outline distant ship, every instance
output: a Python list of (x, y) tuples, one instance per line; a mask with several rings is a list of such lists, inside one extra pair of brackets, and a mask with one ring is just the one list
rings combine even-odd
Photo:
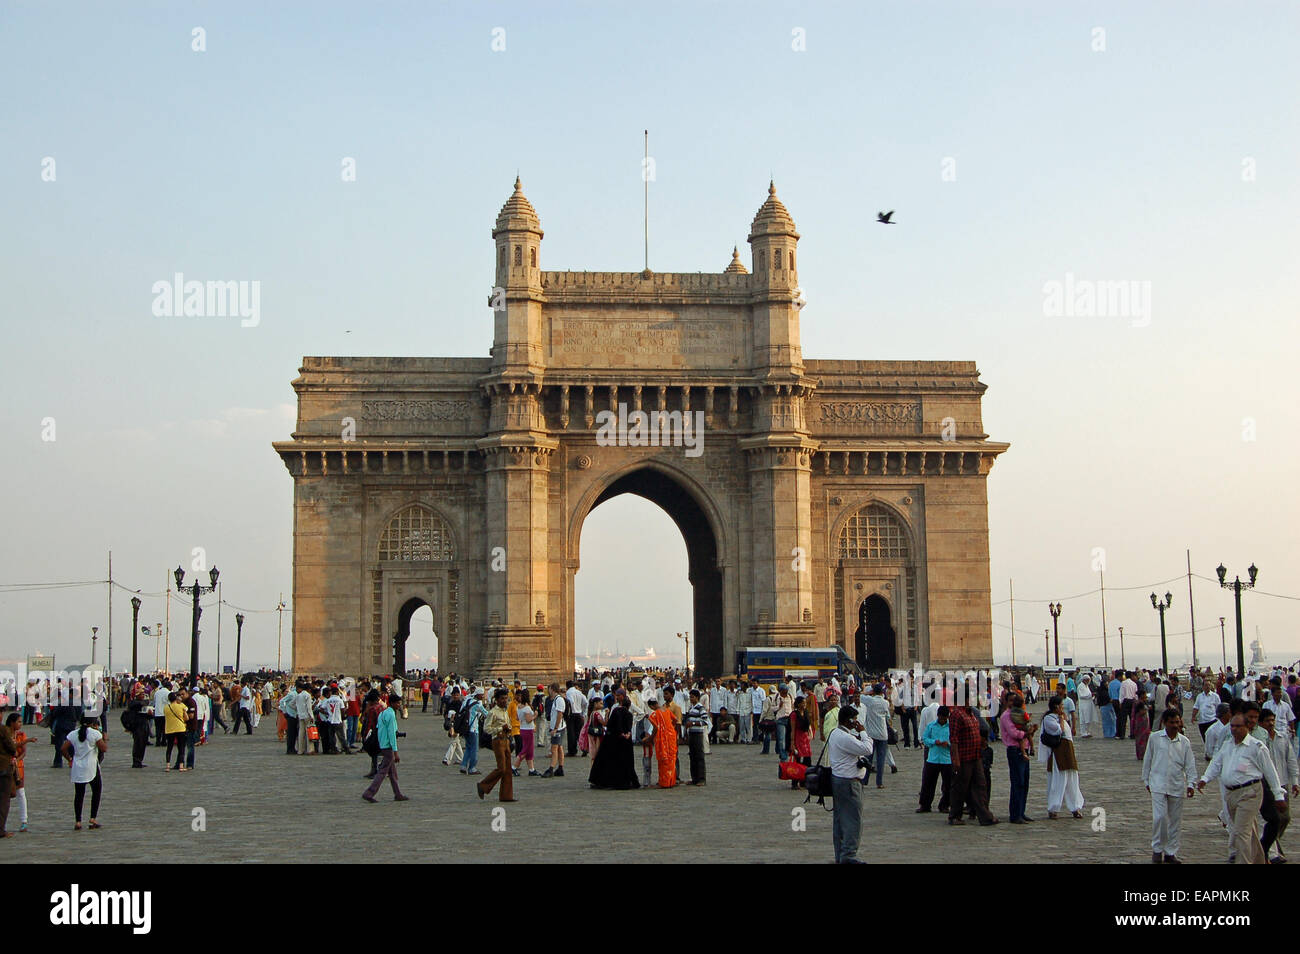
[(1252, 656), (1249, 664), (1249, 668), (1257, 672), (1259, 672), (1269, 667), (1266, 654), (1261, 640), (1257, 637), (1250, 645)]

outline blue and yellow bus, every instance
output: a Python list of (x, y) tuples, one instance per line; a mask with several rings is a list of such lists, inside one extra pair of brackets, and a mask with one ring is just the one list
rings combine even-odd
[(736, 673), (743, 678), (751, 678), (764, 686), (784, 682), (790, 677), (800, 680), (828, 679), (835, 675), (842, 681), (851, 673), (860, 685), (864, 677), (859, 667), (841, 646), (826, 648), (772, 647), (746, 647), (736, 651)]

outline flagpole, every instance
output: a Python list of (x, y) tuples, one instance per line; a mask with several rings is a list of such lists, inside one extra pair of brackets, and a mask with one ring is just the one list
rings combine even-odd
[(643, 212), (644, 234), (644, 269), (648, 272), (648, 193), (649, 171), (648, 140), (648, 128), (644, 134), (644, 154), (642, 171), (643, 183)]
[(1189, 609), (1191, 621), (1192, 663), (1193, 669), (1198, 666), (1196, 643), (1196, 633), (1194, 613), (1194, 606), (1192, 586), (1192, 578), (1190, 562), (1190, 549), (1186, 550), (1187, 562), (1187, 576), (1189, 595)]

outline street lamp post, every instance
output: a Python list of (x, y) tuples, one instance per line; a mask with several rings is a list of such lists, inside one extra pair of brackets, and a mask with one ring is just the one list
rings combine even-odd
[(1221, 626), (1221, 644), (1223, 664), (1223, 668), (1226, 670), (1227, 666), (1226, 659), (1226, 642), (1225, 621), (1225, 617), (1220, 617), (1219, 619)]
[(1050, 650), (1050, 640), (1051, 630), (1045, 628), (1045, 657), (1044, 668), (1046, 669), (1050, 662), (1051, 657)]
[(95, 665), (98, 626), (92, 626), (92, 652), (91, 665)]
[(1121, 655), (1121, 670), (1126, 671), (1126, 666), (1123, 639), (1123, 628), (1121, 625), (1118, 629), (1120, 641)]
[(689, 630), (684, 633), (676, 633), (677, 637), (683, 639), (685, 643), (685, 654), (687, 678), (689, 682), (691, 676), (690, 657), (690, 647)]
[(138, 597), (132, 597), (130, 602), (132, 607), (133, 615), (132, 667), (132, 676), (138, 676), (140, 672), (138, 664), (138, 636), (139, 630), (138, 621), (139, 611), (142, 604), (142, 600)]
[(281, 592), (277, 608), (277, 611), (279, 615), (277, 641), (277, 671), (282, 671), (281, 658), (282, 634), (283, 612), (286, 605), (283, 600), (283, 595)]
[(1153, 607), (1159, 612), (1161, 633), (1162, 668), (1167, 678), (1169, 673), (1167, 655), (1167, 649), (1165, 619), (1165, 613), (1172, 601), (1172, 594), (1167, 592), (1162, 603), (1153, 591), (1150, 596)]
[(237, 627), (237, 643), (236, 664), (235, 671), (237, 676), (242, 673), (241, 663), (242, 631), (242, 627), (245, 618), (243, 613), (239, 613), (235, 616)]
[[(199, 674), (199, 621), (201, 616), (200, 597), (215, 591), (220, 573), (215, 565), (209, 571), (210, 586), (204, 586), (199, 583), (196, 575), (195, 582), (187, 589), (192, 598), (192, 622), (189, 684), (193, 685)], [(173, 573), (178, 593), (185, 594), (187, 590), (184, 584), (185, 571), (179, 565)]]
[(1054, 604), (1049, 603), (1049, 612), (1053, 618), (1055, 665), (1060, 666), (1059, 639), (1059, 618), (1062, 612), (1062, 607), (1059, 602)]
[(1249, 583), (1243, 583), (1238, 575), (1232, 583), (1226, 582), (1227, 568), (1221, 563), (1216, 570), (1222, 588), (1233, 589), (1235, 597), (1237, 652), (1237, 678), (1240, 679), (1245, 670), (1242, 617), (1241, 600), (1241, 592), (1243, 588), (1251, 588), (1255, 586), (1258, 569), (1253, 563), (1248, 567)]

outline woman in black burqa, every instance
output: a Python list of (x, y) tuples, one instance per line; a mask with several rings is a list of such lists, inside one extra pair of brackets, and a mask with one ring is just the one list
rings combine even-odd
[(593, 788), (623, 790), (640, 788), (634, 764), (634, 751), (632, 741), (633, 718), (630, 708), (630, 699), (622, 688), (615, 693), (615, 704), (608, 716), (606, 732), (592, 765), (588, 780)]

